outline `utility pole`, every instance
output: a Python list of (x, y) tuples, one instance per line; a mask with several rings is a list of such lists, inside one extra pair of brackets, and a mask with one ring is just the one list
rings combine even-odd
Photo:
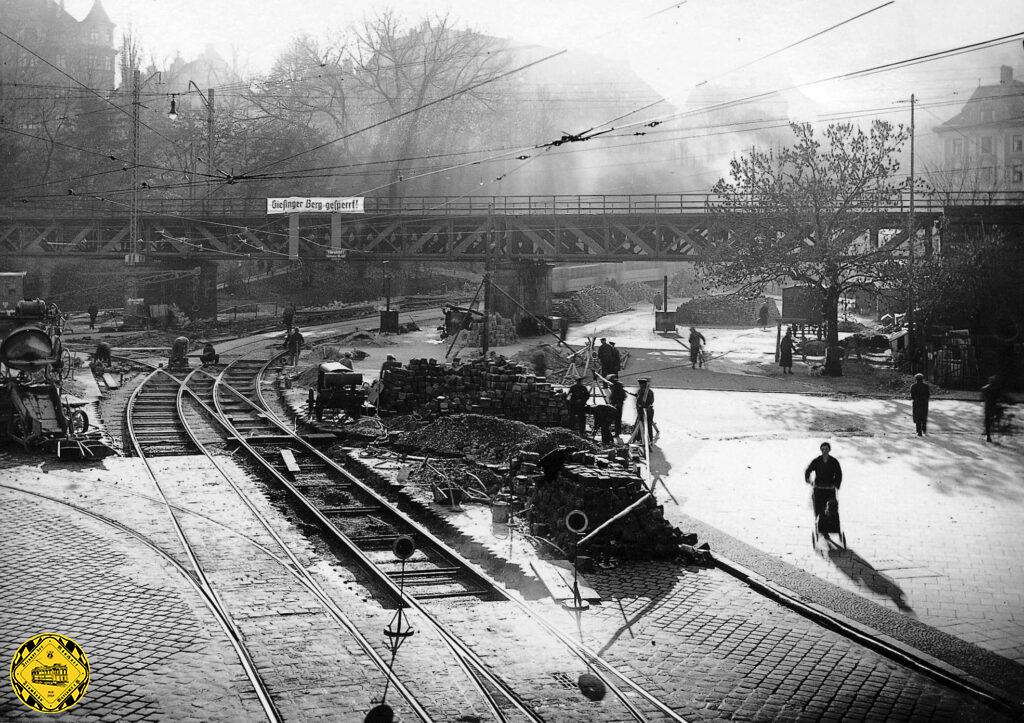
[(131, 189), (130, 194), (130, 211), (129, 254), (128, 261), (129, 265), (137, 264), (137, 257), (139, 237), (139, 178), (138, 173), (140, 158), (139, 138), (140, 134), (140, 112), (141, 80), (139, 68), (134, 68), (132, 74), (132, 125), (130, 131), (130, 145), (132, 164), (130, 176)]
[(491, 301), (491, 292), (492, 248), (494, 240), (494, 215), (492, 202), (489, 206), (489, 227), (485, 252), (485, 272), (483, 278), (483, 290), (484, 294), (483, 303), (483, 317), (481, 345), (483, 356), (486, 360), (489, 349), (489, 320)]
[(910, 372), (917, 371), (916, 359), (917, 345), (914, 338), (915, 278), (915, 251), (916, 241), (915, 212), (915, 94), (910, 96), (910, 180), (908, 226), (908, 273), (909, 279), (908, 290), (909, 302), (907, 314), (907, 350)]

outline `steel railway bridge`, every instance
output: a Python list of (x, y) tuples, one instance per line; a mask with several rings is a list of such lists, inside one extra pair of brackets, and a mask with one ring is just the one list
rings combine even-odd
[[(209, 200), (147, 200), (137, 209), (141, 242), (133, 247), (130, 237), (130, 213), (126, 204), (70, 196), (47, 204), (38, 201), (0, 202), (0, 257), (52, 257), (92, 259), (123, 259), (130, 253), (142, 254), (148, 262), (164, 259), (217, 260), (413, 259), (449, 262), (494, 259), (540, 263), (697, 260), (712, 230), (707, 206), (714, 199), (706, 194), (646, 195), (406, 197), (401, 199), (367, 198), (363, 214), (306, 214), (266, 215), (266, 198), (240, 198)], [(919, 196), (916, 206), (916, 226), (932, 235), (942, 226), (944, 233), (957, 233), (968, 227), (1019, 225), (1024, 221), (1024, 192)], [(898, 205), (871, 212), (869, 234), (883, 229), (906, 230), (909, 198)]]

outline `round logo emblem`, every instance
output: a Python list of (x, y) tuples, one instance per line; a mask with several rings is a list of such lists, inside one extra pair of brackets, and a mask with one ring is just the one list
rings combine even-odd
[(85, 694), (90, 680), (90, 666), (84, 650), (73, 640), (66, 636), (54, 633), (45, 633), (31, 637), (25, 641), (14, 654), (10, 668), (10, 678), (13, 689), (23, 703), (34, 710), (46, 713), (57, 713), (75, 706)]

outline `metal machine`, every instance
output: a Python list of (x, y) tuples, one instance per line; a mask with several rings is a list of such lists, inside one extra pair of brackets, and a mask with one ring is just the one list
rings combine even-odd
[(318, 368), (317, 385), (313, 407), (317, 420), (322, 420), (324, 409), (340, 410), (353, 420), (372, 410), (365, 409), (367, 391), (363, 383), (363, 375), (352, 370), (350, 366), (342, 362), (329, 361), (320, 363)]
[(0, 310), (0, 377), (3, 386), (0, 392), (0, 440), (14, 440), (27, 449), (53, 449), (60, 458), (103, 458), (114, 451), (98, 438), (98, 433), (88, 431), (89, 423), (86, 413), (71, 402), (62, 390), (60, 377), (54, 370), (58, 361), (53, 333), (60, 319), (59, 308), (38, 299), (19, 301), (13, 309), (7, 308)]

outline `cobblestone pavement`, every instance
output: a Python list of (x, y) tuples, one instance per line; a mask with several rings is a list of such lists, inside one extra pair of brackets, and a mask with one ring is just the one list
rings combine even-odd
[[(977, 429), (979, 405), (961, 401), (933, 401), (928, 436), (920, 438), (913, 433), (908, 402), (730, 394), (726, 406), (715, 392), (661, 390), (662, 407), (679, 413), (658, 415), (662, 435), (654, 452), (654, 467), (665, 485), (658, 486), (670, 517), (675, 509), (706, 522), (747, 543), (838, 586), (1019, 663), (1024, 662), (1024, 505), (1024, 458), (1010, 446), (986, 444)], [(803, 470), (823, 440), (830, 440), (845, 473), (839, 507), (849, 549), (811, 540), (812, 516)]]
[[(67, 715), (82, 721), (147, 721), (254, 720), (261, 714), (245, 694), (248, 685), (234, 652), (201, 598), (176, 568), (133, 536), (55, 502), (41, 500), (10, 489), (0, 488), (0, 617), (0, 647), (5, 665), (25, 638), (48, 630), (68, 635), (83, 647), (91, 664), (91, 682), (82, 702)], [(0, 720), (40, 719), (46, 716), (23, 706), (5, 681), (0, 699)]]
[[(969, 698), (874, 653), (773, 603), (719, 569), (681, 568), (671, 563), (633, 563), (611, 570), (597, 570), (586, 578), (603, 596), (602, 604), (582, 613), (580, 626), (584, 639), (605, 658), (638, 676), (687, 720), (1000, 720), (1005, 718)], [(571, 613), (560, 612), (562, 624), (568, 631), (576, 626)]]

